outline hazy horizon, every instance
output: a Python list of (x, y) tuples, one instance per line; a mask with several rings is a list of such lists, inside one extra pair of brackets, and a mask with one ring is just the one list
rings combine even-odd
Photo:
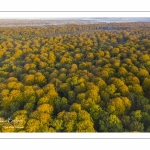
[(54, 18), (22, 18), (0, 19), (0, 26), (3, 27), (21, 26), (38, 26), (53, 25), (57, 25), (74, 24), (86, 24), (103, 23), (120, 23), (139, 22), (150, 22), (150, 17), (63, 17), (59, 18), (58, 17)]
[(40, 18), (42, 17), (36, 18), (37, 17), (29, 18), (31, 17), (23, 18), (19, 17), (15, 18), (11, 17), (12, 18), (0, 18), (0, 20), (33, 20), (31, 19), (36, 20), (48, 20), (61, 19), (59, 20), (66, 19), (148, 19), (149, 18), (150, 20), (150, 17), (48, 17), (50, 18), (45, 17), (44, 19), (44, 17)]

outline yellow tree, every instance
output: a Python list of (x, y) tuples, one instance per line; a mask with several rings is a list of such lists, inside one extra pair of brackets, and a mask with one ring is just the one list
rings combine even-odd
[(39, 86), (43, 86), (46, 82), (47, 81), (45, 77), (45, 76), (42, 75), (42, 73), (38, 72), (35, 74), (35, 79), (34, 77), (35, 81), (35, 84), (36, 82)]
[(33, 85), (34, 83), (34, 75), (27, 75), (24, 77), (24, 81), (23, 81), (25, 85)]
[(26, 132), (40, 132), (40, 121), (36, 119), (32, 119), (32, 118), (28, 120), (25, 128)]
[(113, 98), (108, 104), (107, 108), (109, 113), (111, 114), (120, 115), (125, 113), (125, 111), (129, 110), (131, 106), (131, 101), (126, 97), (121, 97), (119, 98), (118, 96), (117, 98)]
[(47, 113), (51, 115), (53, 114), (53, 106), (52, 106), (49, 104), (43, 104), (41, 105), (36, 109), (40, 112)]

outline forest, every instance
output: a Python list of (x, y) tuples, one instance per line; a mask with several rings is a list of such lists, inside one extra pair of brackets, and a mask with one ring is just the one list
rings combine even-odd
[(105, 23), (83, 24), (50, 25), (42, 26), (26, 26), (0, 27), (0, 132), (90, 132), (150, 132), (150, 22), (125, 22), (123, 23)]

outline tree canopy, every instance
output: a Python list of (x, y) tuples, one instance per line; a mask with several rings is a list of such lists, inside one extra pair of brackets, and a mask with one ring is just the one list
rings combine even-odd
[(150, 132), (150, 39), (150, 22), (123, 23), (119, 23), (72, 24), (61, 25), (29, 26), (0, 27), (0, 118), (5, 123), (0, 123), (0, 131), (3, 132)]

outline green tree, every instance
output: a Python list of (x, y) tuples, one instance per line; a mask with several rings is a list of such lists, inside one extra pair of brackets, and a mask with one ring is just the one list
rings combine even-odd
[(115, 115), (111, 115), (109, 116), (108, 116), (104, 118), (101, 120), (99, 120), (99, 130), (105, 132), (123, 132), (123, 128), (121, 120)]
[(143, 123), (142, 123), (138, 121), (133, 121), (132, 123), (131, 121), (130, 127), (130, 131), (135, 132), (143, 132), (144, 131), (144, 127)]
[(81, 104), (75, 103), (74, 103), (70, 106), (69, 110), (72, 111), (74, 111), (78, 113), (81, 109)]
[(83, 121), (79, 121), (81, 122), (77, 123), (77, 127), (76, 132), (95, 132), (94, 125), (91, 121), (87, 120)]

